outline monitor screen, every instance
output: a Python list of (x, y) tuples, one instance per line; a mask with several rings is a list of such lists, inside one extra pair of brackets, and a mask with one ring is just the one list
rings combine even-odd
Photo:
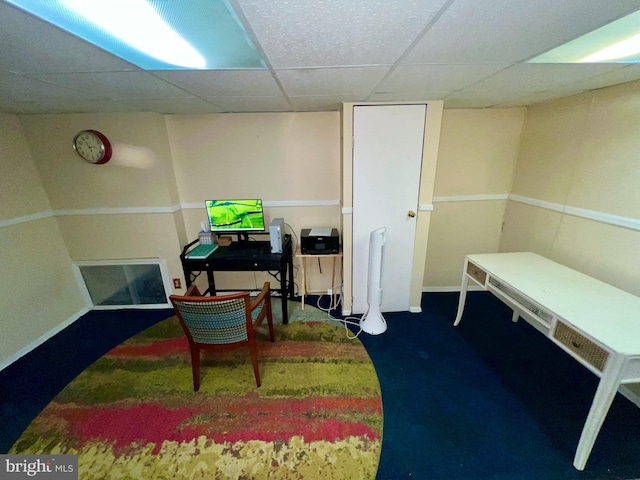
[(210, 226), (212, 232), (259, 232), (265, 230), (264, 218), (262, 200), (258, 199), (245, 199), (243, 200), (207, 200), (205, 203), (209, 220)]

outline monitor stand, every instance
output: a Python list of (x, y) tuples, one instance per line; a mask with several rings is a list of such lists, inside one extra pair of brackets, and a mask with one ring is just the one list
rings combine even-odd
[(237, 232), (238, 242), (245, 245), (249, 243), (249, 233), (245, 232)]

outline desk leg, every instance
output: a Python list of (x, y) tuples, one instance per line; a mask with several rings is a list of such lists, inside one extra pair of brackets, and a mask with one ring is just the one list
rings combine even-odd
[(191, 270), (187, 268), (184, 262), (183, 263), (183, 270), (185, 281), (185, 290), (189, 288), (192, 284), (191, 279)]
[(331, 288), (333, 294), (331, 299), (332, 303), (331, 308), (335, 308), (337, 307), (336, 302), (336, 296), (335, 289), (336, 285), (335, 281), (336, 259), (336, 257), (333, 257), (332, 268), (332, 274), (331, 278), (332, 282)]
[(625, 356), (617, 354), (611, 354), (608, 359), (599, 383), (588, 415), (580, 437), (573, 463), (574, 467), (579, 470), (584, 470), (587, 461), (599, 432), (620, 384)]
[(305, 311), (304, 310), (305, 306), (306, 284), (306, 258), (301, 256), (302, 283), (301, 284), (301, 310)]
[(207, 276), (209, 288), (209, 295), (211, 296), (215, 296), (216, 294), (216, 289), (215, 284), (214, 275), (212, 270), (207, 270)]
[(291, 256), (288, 260), (288, 270), (289, 292), (289, 299), (293, 301), (295, 300), (294, 277), (294, 273), (293, 256)]
[(282, 269), (280, 273), (280, 289), (282, 305), (282, 320), (284, 325), (288, 324), (288, 305), (287, 286), (286, 288), (287, 280), (287, 269), (286, 265)]
[(457, 313), (456, 318), (454, 322), (454, 326), (457, 326), (460, 322), (463, 314), (466, 298), (468, 286), (469, 278), (466, 273), (466, 261), (465, 263), (465, 268), (463, 272), (462, 279), (461, 289), (460, 293)]

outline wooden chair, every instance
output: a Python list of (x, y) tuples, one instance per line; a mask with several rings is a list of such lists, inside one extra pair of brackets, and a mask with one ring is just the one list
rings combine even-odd
[(193, 374), (194, 390), (198, 392), (200, 385), (200, 350), (229, 348), (248, 347), (250, 352), (257, 386), (261, 386), (257, 355), (256, 336), (256, 328), (260, 326), (265, 317), (267, 318), (270, 340), (274, 343), (274, 335), (269, 281), (265, 283), (260, 293), (252, 302), (248, 292), (217, 296), (202, 296), (195, 285), (191, 286), (183, 296), (171, 295), (170, 298), (177, 316), (189, 342)]

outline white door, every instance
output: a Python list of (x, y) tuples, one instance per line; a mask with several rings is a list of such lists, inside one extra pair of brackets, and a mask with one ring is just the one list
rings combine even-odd
[(371, 231), (383, 227), (387, 228), (382, 271), (382, 312), (409, 310), (410, 290), (416, 223), (418, 204), (426, 109), (426, 105), (410, 105), (355, 106), (353, 114), (353, 253), (353, 313), (360, 314), (367, 310), (367, 280), (369, 236)]

